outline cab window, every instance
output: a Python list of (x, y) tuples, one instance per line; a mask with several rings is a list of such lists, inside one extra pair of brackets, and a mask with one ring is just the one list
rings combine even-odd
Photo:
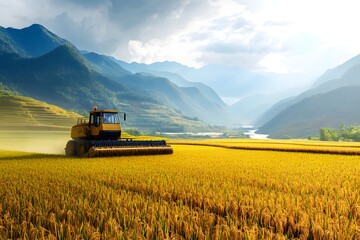
[(117, 113), (102, 113), (102, 122), (105, 124), (119, 124), (119, 118)]

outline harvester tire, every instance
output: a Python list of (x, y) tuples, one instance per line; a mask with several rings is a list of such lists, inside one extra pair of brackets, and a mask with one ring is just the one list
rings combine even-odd
[(76, 155), (79, 157), (83, 157), (87, 152), (86, 147), (86, 143), (82, 141), (77, 141), (76, 144)]
[(66, 156), (75, 156), (75, 141), (73, 140), (69, 140), (71, 141), (68, 141), (66, 145), (65, 152)]

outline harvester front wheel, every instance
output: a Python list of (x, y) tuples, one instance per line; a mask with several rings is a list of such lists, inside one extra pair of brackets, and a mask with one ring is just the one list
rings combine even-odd
[(69, 140), (71, 141), (68, 141), (66, 145), (65, 152), (66, 156), (75, 156), (75, 141), (73, 140)]

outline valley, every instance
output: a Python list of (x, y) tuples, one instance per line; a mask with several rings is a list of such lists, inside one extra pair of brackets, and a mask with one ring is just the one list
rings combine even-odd
[[(335, 128), (342, 124), (350, 126), (360, 124), (358, 114), (353, 114), (359, 103), (358, 83), (360, 56), (355, 56), (337, 67), (328, 70), (311, 86), (304, 90), (295, 89), (277, 92), (270, 89), (283, 89), (287, 86), (276, 80), (238, 68), (213, 65), (196, 69), (174, 62), (167, 61), (150, 64), (136, 63), (128, 63), (109, 56), (87, 51), (80, 51), (70, 42), (54, 34), (38, 23), (23, 29), (1, 28), (0, 43), (0, 83), (18, 97), (28, 97), (57, 106), (84, 116), (95, 104), (100, 108), (116, 109), (128, 113), (129, 119), (123, 126), (148, 133), (161, 132), (221, 132), (239, 125), (254, 125), (258, 130), (258, 134), (269, 135), (270, 138), (305, 138), (318, 136), (320, 128), (328, 127)], [(45, 122), (34, 122), (28, 114), (24, 119), (24, 126), (27, 122), (33, 127), (56, 130), (65, 126), (60, 123), (66, 119), (53, 120), (43, 109)], [(228, 107), (220, 96), (242, 98), (236, 103)], [(31, 36), (32, 41), (40, 43), (35, 45), (25, 41), (21, 36)], [(227, 86), (216, 85), (216, 79), (223, 79), (228, 82)], [(0, 129), (6, 129), (10, 126), (5, 120)], [(6, 114), (13, 114), (9, 107)], [(14, 118), (18, 118), (18, 113), (14, 111)], [(14, 124), (22, 130), (22, 124)], [(7, 101), (2, 97), (4, 105)], [(33, 116), (41, 114), (33, 112)]]
[(360, 239), (360, 35), (358, 30), (360, 2), (354, 0), (312, 1), (269, 0), (265, 1), (211, 0), (207, 1), (189, 0), (184, 1), (148, 0), (126, 1), (75, 1), (0, 0), (0, 239), (97, 240), (107, 239), (172, 240), (194, 239), (205, 240), (335, 240)]

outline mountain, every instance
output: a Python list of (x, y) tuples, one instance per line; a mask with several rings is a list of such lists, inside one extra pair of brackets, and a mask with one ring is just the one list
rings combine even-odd
[(332, 69), (329, 69), (315, 81), (313, 87), (316, 87), (326, 82), (331, 80), (340, 78), (343, 75), (352, 67), (360, 64), (360, 55), (358, 55), (352, 58), (340, 65)]
[(234, 104), (230, 106), (230, 118), (233, 125), (243, 125), (241, 126), (249, 125), (251, 126), (256, 118), (263, 112), (272, 106), (272, 104), (279, 98), (273, 98), (272, 96), (264, 95), (251, 95), (253, 96), (246, 97), (238, 101)]
[(52, 33), (42, 26), (38, 24), (35, 24), (23, 29), (6, 28), (0, 27), (0, 52), (13, 52), (18, 54), (24, 57), (38, 57), (47, 53), (59, 46), (65, 44), (70, 44), (69, 42), (59, 37)]
[(275, 104), (269, 109), (260, 116), (255, 122), (255, 126), (262, 126), (268, 122), (272, 119), (277, 115), (292, 105), (297, 103), (306, 98), (317, 94), (324, 93), (334, 90), (338, 88), (348, 86), (359, 85), (360, 63), (360, 54), (342, 64), (336, 68), (327, 70), (326, 72), (317, 79), (313, 87), (296, 96), (286, 98)]
[(98, 54), (93, 52), (88, 52), (90, 53), (85, 52), (87, 53), (83, 53), (83, 56), (94, 66), (97, 71), (105, 76), (112, 77), (121, 77), (126, 75), (130, 75), (133, 74), (129, 71), (123, 68), (118, 64), (112, 60), (107, 56)]
[(222, 107), (226, 108), (226, 104), (223, 101), (213, 89), (203, 83), (195, 81), (189, 81), (182, 76), (175, 72), (184, 72), (196, 70), (175, 62), (171, 62), (155, 63), (149, 65), (135, 62), (131, 63), (127, 63), (123, 61), (110, 57), (110, 59), (129, 71), (135, 74), (140, 73), (144, 75), (150, 74), (150, 75), (162, 77), (166, 78), (176, 85), (180, 87), (194, 87), (199, 89), (202, 95), (210, 101)]
[(133, 73), (137, 73), (144, 72), (150, 73), (154, 71), (161, 72), (165, 72), (176, 73), (182, 76), (185, 76), (181, 74), (184, 73), (192, 71), (196, 71), (196, 69), (194, 68), (188, 67), (179, 63), (175, 62), (166, 61), (164, 62), (156, 62), (151, 64), (147, 64), (134, 62), (129, 63), (113, 58), (111, 59), (119, 64), (119, 65)]
[(262, 113), (255, 119), (254, 124), (255, 127), (259, 127), (262, 126), (268, 122), (272, 119), (278, 114), (285, 109), (293, 104), (294, 104), (304, 98), (300, 97), (298, 98), (296, 97), (292, 96), (281, 100), (279, 100), (279, 102), (274, 103), (272, 106)]
[[(149, 64), (133, 63), (128, 63), (114, 59), (112, 59), (124, 68), (132, 72), (147, 72), (158, 76), (162, 76), (167, 78), (179, 86), (190, 86), (189, 83), (193, 84), (202, 91), (204, 96), (221, 106), (225, 105), (223, 101), (212, 89), (226, 88), (231, 89), (224, 94), (227, 96), (237, 96), (245, 95), (245, 97), (237, 103), (227, 109), (227, 123), (238, 125), (246, 125), (251, 124), (265, 111), (281, 97), (267, 96), (263, 94), (259, 94), (247, 96), (248, 94), (258, 92), (265, 91), (270, 83), (270, 80), (265, 77), (235, 67), (215, 66), (207, 66), (200, 69), (190, 68), (175, 62), (166, 62)], [(187, 81), (189, 79), (196, 81), (204, 81), (211, 86), (211, 82), (220, 82), (219, 86), (215, 86), (211, 88), (202, 83)], [(225, 81), (219, 81), (219, 79), (226, 79), (227, 84), (221, 84)]]
[(319, 129), (324, 127), (335, 128), (339, 127), (341, 124), (348, 125), (360, 125), (360, 113), (359, 109), (360, 103), (360, 86), (348, 86), (336, 89), (326, 93), (318, 94), (308, 97), (293, 105), (287, 108), (258, 130), (259, 133), (270, 133), (270, 138), (304, 138), (319, 134)]
[(194, 118), (199, 118), (210, 123), (220, 123), (224, 120), (226, 120), (225, 111), (223, 107), (208, 100), (201, 92), (198, 88), (192, 87), (179, 87), (168, 80), (168, 79), (156, 76), (139, 74), (140, 73), (123, 77), (118, 79), (118, 82), (128, 87), (132, 91), (137, 92), (141, 91), (146, 93), (146, 95), (179, 112), (187, 116)]
[[(113, 80), (128, 88), (130, 91), (148, 96), (164, 105), (192, 118), (198, 118), (204, 121), (214, 124), (225, 124), (227, 120), (226, 115), (226, 105), (216, 93), (210, 88), (203, 84), (190, 82), (184, 79), (179, 75), (167, 72), (150, 71), (132, 74), (118, 64), (119, 61), (107, 56), (94, 53), (85, 53), (84, 55), (96, 69)], [(147, 69), (142, 69), (146, 71)]]
[(207, 100), (208, 101), (212, 102), (220, 106), (225, 108), (227, 106), (224, 102), (213, 89), (204, 84), (200, 82), (191, 82), (187, 80), (178, 74), (164, 71), (163, 72), (157, 71), (151, 71), (151, 75), (166, 78), (178, 86), (184, 88), (197, 88), (201, 93)]
[[(85, 114), (94, 104), (101, 108), (107, 108), (120, 109), (128, 113), (128, 121), (123, 125), (126, 127), (135, 127), (140, 130), (165, 131), (173, 132), (184, 131), (208, 131), (210, 128), (203, 122), (185, 116), (181, 113), (168, 107), (161, 102), (151, 97), (143, 91), (133, 91), (116, 80), (108, 76), (101, 74), (99, 69), (100, 61), (97, 65), (91, 63), (85, 58), (81, 54), (74, 46), (69, 43), (65, 43), (38, 57), (28, 57), (35, 52), (29, 44), (19, 44), (20, 41), (15, 39), (8, 33), (8, 29), (2, 31), (7, 33), (0, 35), (0, 42), (14, 47), (12, 49), (0, 49), (0, 81), (6, 86), (22, 95), (29, 96), (38, 100), (55, 104), (63, 108), (77, 111)], [(36, 25), (29, 28), (35, 31), (43, 28)], [(53, 37), (51, 34), (48, 42), (52, 42)], [(45, 47), (41, 52), (46, 52)], [(28, 47), (19, 47), (20, 45)], [(125, 75), (128, 72), (123, 71)]]
[[(119, 65), (128, 70), (134, 73), (139, 72), (169, 72), (178, 74), (190, 82), (202, 82), (213, 89), (222, 97), (244, 97), (256, 94), (265, 94), (272, 93), (274, 89), (274, 82), (270, 79), (262, 75), (237, 67), (231, 67), (223, 65), (207, 65), (199, 69), (188, 67), (179, 63), (166, 61), (164, 62), (158, 62), (147, 65), (138, 63), (127, 63), (122, 61), (118, 61)], [(227, 84), (223, 84), (225, 80)]]
[[(72, 45), (62, 45), (50, 52), (38, 58), (22, 58), (17, 55), (0, 55), (0, 62), (3, 67), (0, 70), (0, 81), (10, 88), (15, 90), (23, 95), (30, 96), (39, 100), (48, 102), (66, 108), (79, 109), (77, 110), (91, 109), (94, 104), (99, 103), (111, 107), (115, 107), (108, 97), (110, 93), (109, 89), (105, 87), (102, 81), (107, 82), (111, 85), (111, 82), (94, 71), (91, 66), (78, 52)], [(123, 86), (117, 85), (115, 87), (119, 92), (124, 91)]]
[(222, 65), (207, 65), (199, 69), (193, 71), (185, 72), (180, 74), (190, 81), (195, 81), (202, 82), (206, 84), (217, 91), (221, 97), (245, 97), (256, 94), (266, 94), (272, 92), (271, 80), (263, 76), (246, 70), (238, 67), (230, 67)]
[[(360, 69), (359, 56), (356, 56), (338, 67), (328, 71), (320, 77), (322, 83), (314, 87), (291, 99), (284, 100), (273, 107), (266, 113), (268, 118), (273, 113), (273, 117), (259, 128), (258, 132), (268, 134), (272, 137), (304, 137), (318, 133), (318, 129), (322, 127), (331, 127), (336, 128), (341, 124), (359, 124), (357, 112), (360, 89)], [(325, 80), (327, 75), (327, 77), (342, 73), (346, 68), (346, 71), (338, 78)]]

